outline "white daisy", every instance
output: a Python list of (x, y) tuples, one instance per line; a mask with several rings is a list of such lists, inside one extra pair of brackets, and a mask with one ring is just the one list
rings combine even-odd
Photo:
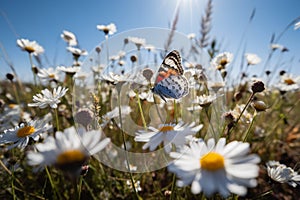
[[(102, 118), (102, 122), (100, 126), (103, 128), (114, 118), (120, 117), (119, 116), (119, 107), (114, 108), (112, 111), (111, 111), (107, 113), (100, 118)], [(129, 106), (121, 106), (121, 112), (122, 118), (126, 116), (127, 115), (129, 115), (132, 110), (131, 109)]]
[(18, 39), (17, 41), (17, 45), (24, 51), (26, 51), (31, 54), (31, 53), (36, 56), (44, 52), (44, 51), (43, 47), (39, 45), (36, 41), (30, 41), (27, 39)]
[(145, 46), (146, 44), (146, 39), (137, 37), (128, 37), (128, 41), (136, 45), (139, 50), (141, 47), (141, 46)]
[(70, 47), (66, 47), (67, 50), (73, 54), (73, 56), (77, 58), (84, 55), (84, 56), (88, 54), (89, 53), (85, 50), (80, 49), (78, 48), (72, 47), (68, 46)]
[(76, 46), (77, 44), (77, 40), (75, 34), (69, 31), (64, 30), (62, 34), (60, 35), (63, 40), (67, 42), (69, 46)]
[(24, 122), (28, 122), (31, 121), (31, 117), (30, 119), (31, 114), (27, 112), (25, 112), (21, 106), (16, 104), (7, 104), (9, 105), (5, 105), (3, 109), (2, 107), (2, 111), (0, 114), (0, 132), (2, 132), (7, 129), (9, 129), (18, 125), (20, 121)]
[[(150, 90), (142, 91), (144, 90), (140, 91), (139, 91), (138, 95), (141, 100), (145, 100), (149, 102), (154, 102), (153, 94)], [(128, 95), (130, 98), (134, 98), (136, 97), (136, 93), (135, 91), (131, 89), (128, 93)]]
[(284, 92), (298, 90), (300, 87), (300, 76), (296, 77), (291, 74), (288, 74), (286, 73), (281, 76), (280, 77), (280, 82), (275, 85), (275, 87), (279, 89), (281, 91), (286, 91)]
[(288, 51), (288, 48), (280, 44), (274, 43), (273, 42), (270, 46), (272, 50), (274, 50), (278, 49), (283, 52)]
[(38, 74), (37, 75), (41, 80), (46, 82), (55, 81), (59, 80), (60, 76), (59, 78), (60, 73), (55, 67), (55, 69), (51, 67), (47, 69), (46, 68), (42, 68), (38, 70)]
[[(142, 191), (142, 189), (140, 185), (140, 181), (138, 180), (139, 181), (135, 181), (134, 185), (136, 190), (138, 191)], [(127, 180), (126, 183), (130, 190), (132, 190), (133, 189), (131, 180)]]
[(251, 122), (253, 118), (253, 115), (247, 111), (247, 108), (245, 111), (244, 108), (246, 105), (244, 104), (236, 104), (235, 108), (232, 110), (228, 112), (231, 113), (234, 119), (237, 120), (242, 112), (244, 110), (244, 111), (241, 117), (240, 116), (240, 121), (247, 124)]
[(155, 150), (159, 144), (164, 143), (164, 149), (166, 153), (170, 152), (172, 148), (173, 143), (176, 147), (180, 148), (184, 145), (186, 140), (186, 136), (191, 135), (195, 135), (203, 126), (202, 124), (197, 126), (196, 127), (194, 122), (190, 124), (186, 124), (182, 121), (181, 121), (177, 124), (161, 124), (158, 129), (157, 129), (153, 127), (148, 127), (149, 131), (141, 130), (137, 132), (135, 137), (134, 140), (138, 142), (147, 142), (143, 146), (144, 151), (147, 147), (151, 151)]
[(16, 127), (12, 129), (5, 130), (4, 133), (0, 135), (0, 144), (12, 144), (7, 149), (11, 149), (15, 147), (20, 147), (18, 148), (24, 149), (27, 145), (31, 137), (35, 142), (39, 139), (39, 135), (47, 131), (52, 127), (46, 123), (48, 122), (46, 122), (42, 120), (35, 120), (25, 123), (23, 123)]
[(300, 185), (300, 175), (291, 168), (287, 166), (276, 161), (270, 161), (266, 164), (267, 166), (267, 168), (268, 176), (275, 181), (281, 183), (287, 183), (292, 186), (295, 187), (298, 185)]
[(110, 25), (97, 25), (97, 29), (104, 32), (105, 35), (113, 35), (117, 30), (116, 25), (113, 23), (108, 24)]
[(76, 66), (67, 67), (63, 66), (59, 66), (58, 65), (57, 70), (65, 72), (66, 74), (70, 74), (74, 75), (75, 73), (79, 72), (81, 68)]
[(149, 45), (145, 45), (144, 48), (150, 52), (153, 52), (155, 50), (155, 46), (148, 44)]
[(45, 108), (49, 105), (52, 108), (57, 108), (57, 104), (61, 102), (60, 101), (59, 99), (65, 95), (68, 90), (68, 88), (62, 88), (60, 85), (58, 88), (54, 88), (53, 92), (52, 93), (47, 89), (42, 90), (41, 93), (33, 96), (33, 101), (36, 103), (29, 103), (28, 106), (30, 107), (34, 107)]
[(228, 65), (228, 64), (232, 62), (233, 58), (233, 54), (228, 52), (224, 52), (222, 53), (221, 53), (214, 57), (211, 62), (212, 66), (214, 66), (217, 70), (221, 70), (225, 69)]
[(116, 84), (122, 82), (132, 82), (134, 79), (135, 75), (134, 73), (118, 74), (113, 72), (109, 72), (107, 73), (102, 73), (99, 78), (101, 80), (107, 81), (113, 83), (111, 84)]
[(196, 98), (193, 102), (193, 103), (198, 104), (202, 107), (207, 107), (211, 105), (218, 97), (216, 94), (210, 95), (206, 95), (204, 94), (200, 96), (196, 96)]
[(45, 166), (55, 166), (60, 169), (68, 172), (72, 175), (79, 175), (81, 171), (81, 167), (85, 164), (89, 157), (89, 156), (94, 154), (100, 151), (111, 141), (108, 137), (101, 141), (101, 134), (102, 134), (100, 130), (94, 130), (87, 132), (83, 129), (79, 129), (76, 131), (75, 127), (70, 127), (61, 132), (60, 131), (56, 132), (55, 137), (51, 136), (47, 137), (44, 143), (40, 143), (35, 145), (36, 151), (30, 151), (27, 153), (28, 163), (29, 165), (37, 167), (39, 169)]
[(104, 68), (106, 66), (102, 64), (98, 64), (100, 65), (94, 66), (92, 68), (93, 73), (98, 74), (100, 74)]
[(298, 21), (298, 22), (294, 24), (294, 30), (296, 30), (300, 28), (300, 21)]
[(191, 33), (187, 35), (187, 38), (191, 40), (196, 38), (196, 34), (195, 33)]
[(181, 179), (177, 181), (177, 186), (182, 187), (191, 184), (191, 190), (193, 194), (197, 194), (203, 192), (205, 196), (209, 197), (216, 193), (218, 193), (224, 197), (228, 197), (232, 193), (240, 195), (246, 195), (247, 191), (247, 187), (254, 187), (258, 184), (255, 178), (259, 175), (259, 168), (257, 164), (260, 162), (260, 158), (254, 154), (248, 155), (250, 148), (249, 143), (244, 143), (237, 141), (230, 142), (226, 146), (226, 138), (221, 138), (215, 145), (215, 141), (212, 137), (206, 143), (202, 140), (195, 142), (191, 142), (181, 153), (177, 152), (171, 152), (170, 156), (177, 159), (167, 168)]
[(258, 55), (250, 53), (246, 53), (245, 56), (245, 57), (247, 61), (248, 65), (255, 65), (260, 63), (261, 62), (261, 58), (259, 57), (258, 56)]

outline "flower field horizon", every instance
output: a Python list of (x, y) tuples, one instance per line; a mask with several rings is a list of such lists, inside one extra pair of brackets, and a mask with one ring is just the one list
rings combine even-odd
[[(60, 37), (66, 44), (66, 53), (72, 57), (72, 65), (47, 66), (39, 57), (47, 52), (37, 41), (24, 38), (17, 39), (16, 43), (22, 52), (28, 55), (28, 68), (32, 73), (32, 81), (20, 81), (22, 76), (14, 66), (10, 65), (11, 70), (1, 82), (0, 93), (0, 169), (1, 179), (0, 199), (7, 199), (272, 199), (297, 199), (300, 195), (300, 112), (300, 76), (290, 72), (282, 60), (289, 48), (278, 43), (281, 34), (270, 41), (269, 55), (265, 58), (240, 48), (237, 53), (228, 51), (218, 39), (210, 36), (213, 4), (212, 0), (208, 0), (201, 21), (199, 34), (184, 34), (176, 30), (179, 18), (178, 11), (168, 28), (139, 28), (117, 33), (118, 23), (109, 23), (95, 26), (105, 39), (89, 52), (80, 46), (75, 33), (63, 29)], [(289, 28), (299, 32), (300, 17), (291, 22), (287, 22)], [(264, 62), (261, 72), (252, 71), (253, 67)], [(250, 16), (250, 23), (254, 16)]]

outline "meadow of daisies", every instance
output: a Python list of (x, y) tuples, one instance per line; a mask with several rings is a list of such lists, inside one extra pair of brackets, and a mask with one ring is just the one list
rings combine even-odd
[[(163, 41), (151, 36), (143, 36), (143, 30), (137, 35), (120, 35), (113, 39), (117, 29), (115, 24), (98, 25), (97, 29), (104, 35), (104, 41), (89, 53), (79, 47), (75, 34), (65, 30), (61, 32), (61, 39), (65, 41), (67, 53), (72, 55), (73, 66), (45, 66), (39, 58), (45, 51), (37, 41), (20, 38), (16, 42), (24, 54), (28, 54), (28, 66), (32, 71), (32, 82), (22, 82), (14, 66), (10, 66), (12, 71), (6, 74), (6, 80), (1, 80), (0, 97), (0, 132), (1, 157), (0, 161), (1, 199), (297, 199), (300, 195), (299, 153), (300, 149), (299, 97), (300, 77), (280, 68), (272, 69), (270, 65), (279, 55), (284, 57), (289, 48), (277, 43), (270, 43), (269, 55), (266, 59), (251, 53), (244, 53), (242, 63), (235, 62), (236, 56), (231, 52), (220, 52), (218, 43), (209, 37), (212, 10), (210, 0), (203, 15), (200, 34), (184, 35), (176, 32), (177, 16), (174, 20), (171, 29), (146, 29), (147, 34), (152, 31), (159, 34)], [(170, 98), (165, 101), (158, 95), (152, 93), (158, 69), (167, 53), (175, 49), (182, 57), (183, 75), (189, 83), (189, 93), (184, 97), (177, 99)], [(263, 62), (265, 66), (261, 74), (251, 74), (251, 67)], [(296, 32), (300, 25), (298, 21), (290, 25)], [(113, 48), (117, 48), (116, 54), (110, 53)]]

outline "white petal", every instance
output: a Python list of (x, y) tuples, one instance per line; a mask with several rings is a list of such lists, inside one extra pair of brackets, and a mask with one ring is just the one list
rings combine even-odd
[(218, 152), (223, 152), (224, 146), (225, 148), (226, 140), (225, 138), (220, 138), (217, 144), (216, 143), (215, 151)]
[(247, 191), (247, 188), (243, 186), (235, 184), (230, 184), (229, 183), (228, 188), (232, 193), (237, 194), (242, 196), (246, 195)]
[(96, 146), (94, 148), (90, 150), (90, 154), (92, 155), (100, 151), (106, 147), (110, 142), (110, 138), (106, 138), (104, 139)]
[(226, 172), (235, 177), (242, 178), (246, 179), (253, 178), (257, 177), (259, 172), (259, 167), (257, 165), (253, 164), (240, 164), (236, 165), (226, 166)]

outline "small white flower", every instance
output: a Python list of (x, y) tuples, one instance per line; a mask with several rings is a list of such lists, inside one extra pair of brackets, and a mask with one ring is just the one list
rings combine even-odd
[[(99, 125), (103, 128), (108, 124), (111, 119), (119, 117), (119, 107), (114, 108), (112, 111), (111, 111), (102, 116), (102, 121), (103, 121), (101, 125)], [(132, 111), (130, 107), (128, 106), (121, 106), (121, 112), (122, 118), (129, 114), (130, 114), (131, 110)]]
[(186, 139), (185, 140), (186, 136), (196, 134), (203, 126), (202, 124), (195, 127), (195, 123), (187, 124), (186, 124), (182, 121), (177, 124), (161, 124), (158, 129), (157, 129), (153, 127), (148, 127), (149, 131), (141, 130), (137, 132), (135, 137), (134, 140), (138, 142), (147, 142), (143, 146), (144, 151), (147, 147), (151, 151), (155, 150), (159, 144), (164, 143), (164, 149), (166, 153), (170, 152), (172, 148), (172, 144), (173, 144), (177, 147), (181, 148), (185, 143)]
[[(235, 120), (238, 119), (241, 113), (246, 105), (244, 104), (236, 104), (235, 108), (233, 110), (229, 111), (231, 113)], [(240, 116), (240, 121), (247, 124), (251, 122), (253, 118), (253, 115), (247, 111), (247, 108), (243, 113), (241, 117)]]
[[(140, 185), (140, 181), (139, 180), (135, 182), (134, 185), (136, 190), (138, 191), (142, 191), (142, 189)], [(129, 187), (129, 189), (130, 189), (134, 188), (132, 186), (132, 182), (129, 180), (127, 180), (126, 183)]]
[(255, 154), (248, 155), (250, 148), (249, 143), (244, 143), (237, 141), (230, 142), (226, 146), (226, 138), (221, 138), (215, 145), (215, 140), (212, 138), (205, 143), (202, 139), (196, 142), (192, 142), (181, 151), (183, 152), (171, 152), (170, 157), (177, 159), (167, 168), (172, 172), (176, 174), (180, 180), (177, 181), (177, 186), (182, 187), (191, 184), (191, 193), (196, 194), (203, 192), (205, 196), (209, 197), (218, 192), (222, 197), (227, 197), (232, 193), (240, 195), (246, 195), (247, 191), (247, 187), (254, 187), (258, 184), (255, 178), (259, 175), (259, 168), (257, 164), (260, 162), (260, 158)]
[(18, 125), (20, 121), (27, 122), (31, 121), (31, 117), (30, 119), (31, 114), (28, 114), (30, 113), (24, 111), (20, 105), (14, 104), (7, 104), (9, 105), (5, 105), (3, 109), (2, 107), (2, 111), (0, 114), (0, 132), (2, 132), (13, 127)]
[(132, 82), (134, 80), (135, 74), (133, 73), (134, 74), (126, 73), (128, 74), (123, 74), (121, 75), (113, 72), (109, 72), (107, 73), (102, 73), (99, 78), (100, 80), (104, 80), (113, 83), (111, 84), (116, 84), (120, 82)]
[(59, 99), (65, 95), (68, 90), (68, 88), (62, 88), (60, 85), (58, 88), (54, 88), (53, 92), (52, 93), (47, 89), (42, 90), (41, 93), (33, 96), (33, 101), (36, 103), (29, 103), (28, 105), (29, 107), (33, 107), (46, 108), (48, 105), (52, 108), (57, 108), (57, 104), (61, 102), (60, 101)]
[(151, 50), (153, 52), (155, 50), (155, 46), (148, 44), (149, 45), (145, 45), (144, 48), (150, 52)]
[(63, 66), (59, 66), (58, 65), (57, 70), (62, 71), (68, 74), (74, 74), (80, 71), (81, 68), (79, 67), (74, 66), (68, 67)]
[(294, 30), (296, 30), (300, 28), (300, 21), (294, 24)]
[(27, 145), (29, 141), (30, 137), (31, 138), (36, 141), (38, 140), (40, 134), (46, 132), (52, 127), (47, 124), (47, 122), (40, 120), (35, 120), (29, 122), (20, 124), (20, 125), (15, 127), (15, 128), (7, 130), (5, 130), (3, 134), (0, 135), (0, 144), (9, 144), (13, 143), (12, 145), (8, 146), (8, 149), (11, 149), (15, 147), (20, 147), (18, 148), (24, 149)]
[(192, 40), (193, 39), (197, 36), (196, 35), (195, 33), (191, 33), (187, 35), (187, 38)]
[(295, 187), (298, 185), (300, 185), (300, 175), (291, 168), (287, 166), (276, 161), (270, 161), (266, 164), (267, 166), (267, 168), (268, 176), (275, 181), (279, 182), (280, 183), (287, 183), (292, 186)]
[(97, 29), (104, 32), (106, 36), (107, 35), (113, 35), (117, 30), (116, 25), (113, 23), (108, 24), (110, 25), (97, 25)]
[(139, 50), (141, 47), (141, 46), (145, 46), (146, 42), (146, 39), (137, 37), (128, 37), (128, 41), (135, 44)]
[(222, 70), (226, 68), (229, 64), (230, 63), (232, 62), (233, 58), (233, 54), (228, 52), (224, 52), (219, 54), (213, 58), (211, 63), (213, 67), (214, 66), (217, 70)]
[(55, 81), (59, 80), (59, 75), (60, 75), (58, 70), (57, 69), (56, 67), (55, 69), (51, 67), (52, 68), (45, 69), (47, 68), (42, 68), (38, 70), (38, 72), (37, 76), (43, 81), (49, 82), (54, 80)]
[(210, 95), (206, 95), (204, 94), (200, 96), (197, 96), (195, 100), (194, 99), (193, 103), (198, 104), (202, 107), (207, 107), (211, 105), (218, 97), (216, 94)]
[(261, 62), (261, 58), (259, 57), (255, 54), (249, 53), (247, 53), (246, 52), (245, 57), (247, 61), (248, 65), (255, 65), (260, 63)]
[(60, 131), (56, 132), (55, 137), (51, 136), (47, 137), (43, 143), (36, 144), (35, 147), (37, 151), (30, 151), (27, 153), (28, 163), (29, 165), (37, 167), (38, 170), (45, 166), (55, 166), (60, 169), (68, 172), (72, 175), (79, 175), (81, 171), (81, 167), (85, 164), (89, 157), (89, 156), (94, 154), (102, 150), (110, 142), (110, 138), (106, 138), (101, 141), (101, 135), (102, 133), (98, 130), (94, 130), (87, 132), (83, 129), (79, 129), (76, 131), (75, 127), (70, 127), (61, 132)]
[(39, 45), (36, 41), (30, 41), (27, 39), (18, 39), (17, 41), (17, 45), (24, 51), (26, 51), (31, 54), (31, 53), (36, 56), (44, 52), (44, 51), (43, 47)]
[(300, 87), (300, 76), (296, 77), (291, 74), (288, 74), (286, 73), (281, 76), (280, 77), (280, 82), (275, 85), (275, 87), (279, 89), (281, 91), (286, 91), (284, 92), (290, 91), (294, 91), (299, 89)]
[(82, 81), (86, 80), (87, 76), (88, 78), (90, 74), (82, 71), (77, 72), (74, 76), (74, 79), (81, 80)]
[(288, 51), (288, 49), (284, 46), (276, 43), (272, 43), (271, 45), (271, 49), (274, 50), (278, 49), (283, 52)]
[(75, 34), (69, 31), (64, 30), (62, 34), (61, 33), (61, 38), (68, 43), (69, 46), (76, 46), (77, 44), (77, 40)]
[(72, 47), (68, 46), (70, 47), (66, 47), (67, 50), (72, 53), (74, 57), (79, 57), (83, 55), (84, 55), (84, 56), (88, 54), (86, 50), (79, 49), (79, 48)]
[(148, 91), (142, 92), (139, 94), (139, 98), (142, 100), (145, 100), (149, 102), (154, 102), (154, 98), (153, 94), (149, 89)]
[(98, 74), (101, 72), (103, 71), (101, 70), (103, 70), (105, 66), (103, 64), (99, 64), (101, 65), (93, 66), (92, 69), (93, 73)]

